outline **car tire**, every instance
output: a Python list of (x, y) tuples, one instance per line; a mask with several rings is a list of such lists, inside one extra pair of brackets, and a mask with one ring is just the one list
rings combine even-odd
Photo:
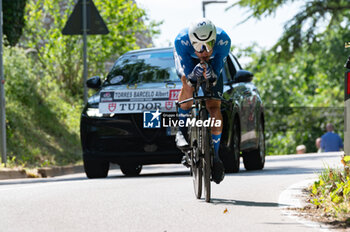
[(226, 148), (225, 151), (224, 158), (224, 162), (225, 172), (228, 173), (237, 173), (239, 172), (240, 164), (240, 133), (239, 122), (237, 118), (234, 121), (233, 127), (232, 129), (233, 135), (230, 145), (231, 143), (230, 148)]
[(265, 138), (264, 133), (263, 120), (261, 120), (259, 126), (259, 143), (258, 148), (248, 152), (244, 152), (243, 155), (243, 160), (244, 166), (246, 170), (260, 170), (264, 168), (265, 160)]
[(124, 165), (120, 165), (120, 169), (124, 175), (129, 176), (138, 176), (140, 173), (142, 169), (142, 165), (128, 164), (122, 164)]
[(105, 161), (96, 160), (92, 159), (83, 158), (84, 164), (84, 169), (87, 177), (90, 178), (105, 178), (108, 176), (109, 166), (109, 162)]

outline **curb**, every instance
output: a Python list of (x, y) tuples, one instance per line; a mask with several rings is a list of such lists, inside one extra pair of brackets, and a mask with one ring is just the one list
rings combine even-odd
[(28, 170), (22, 169), (18, 169), (4, 168), (0, 169), (0, 180), (12, 179), (33, 178), (42, 178), (58, 176), (70, 174), (80, 173), (84, 172), (84, 166), (82, 165), (66, 165), (68, 166), (54, 167), (47, 167), (35, 169)]
[(21, 169), (15, 169), (5, 168), (0, 170), (0, 180), (10, 179), (27, 178), (27, 175), (25, 170)]
[(293, 219), (297, 221), (299, 223), (309, 227), (317, 229), (321, 231), (330, 231), (331, 227), (327, 225), (322, 223), (309, 220), (306, 219), (301, 217), (296, 213), (288, 208), (291, 208), (289, 207), (296, 208), (301, 208), (303, 207), (307, 204), (303, 202), (302, 203), (301, 198), (304, 194), (302, 191), (304, 188), (310, 186), (313, 182), (317, 180), (318, 179), (309, 179), (294, 184), (290, 186), (286, 189), (280, 194), (278, 203), (283, 215)]
[(44, 178), (49, 177), (59, 176), (63, 175), (79, 173), (84, 172), (84, 168), (83, 165), (67, 165), (69, 166), (56, 167), (52, 167), (38, 168), (38, 174), (42, 177)]

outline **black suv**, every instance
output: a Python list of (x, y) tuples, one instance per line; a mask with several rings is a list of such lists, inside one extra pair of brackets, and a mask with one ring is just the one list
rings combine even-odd
[[(128, 52), (117, 60), (103, 83), (99, 77), (92, 77), (87, 82), (88, 87), (98, 91), (90, 98), (81, 115), (81, 140), (83, 151), (83, 158), (86, 175), (90, 178), (102, 178), (107, 176), (110, 162), (119, 164), (122, 172), (127, 175), (138, 175), (141, 171), (143, 165), (152, 164), (181, 163), (182, 155), (175, 145), (174, 136), (177, 128), (161, 126), (157, 128), (147, 128), (145, 114), (158, 110), (162, 113), (176, 113), (175, 103), (182, 85), (176, 73), (173, 52), (173, 48), (165, 48), (157, 49), (153, 48)], [(235, 57), (230, 53), (221, 76), (224, 80), (224, 90), (223, 97), (231, 103), (222, 103), (222, 111), (224, 119), (224, 127), (220, 149), (220, 155), (225, 165), (226, 172), (239, 172), (240, 155), (243, 156), (245, 168), (250, 170), (263, 168), (265, 160), (264, 119), (262, 102), (256, 87), (251, 81), (254, 76), (249, 72), (243, 70)]]

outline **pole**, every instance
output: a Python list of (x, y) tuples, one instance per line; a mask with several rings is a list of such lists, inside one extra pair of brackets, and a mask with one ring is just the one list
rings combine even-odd
[(205, 18), (205, 4), (206, 4), (203, 0), (202, 5), (203, 18)]
[(86, 84), (88, 72), (87, 67), (87, 23), (86, 0), (84, 0), (82, 1), (83, 7), (82, 5), (83, 14), (82, 12), (83, 19), (82, 23), (83, 25), (83, 76), (84, 94), (84, 105), (86, 105), (87, 101), (87, 88)]
[[(350, 155), (350, 95), (350, 63), (349, 63), (349, 67), (347, 67), (348, 69), (345, 73), (345, 97), (345, 112), (344, 117), (345, 115), (344, 122), (344, 149), (345, 155)], [(350, 62), (350, 56), (349, 58), (349, 62)]]
[(4, 86), (5, 82), (3, 70), (3, 40), (2, 42), (3, 34), (3, 21), (2, 4), (2, 0), (0, 0), (0, 107), (1, 115), (0, 120), (1, 134), (0, 144), (1, 148), (1, 157), (2, 161), (5, 165), (6, 166), (7, 159), (6, 148), (6, 124), (5, 103), (5, 91)]
[(203, 18), (205, 18), (205, 5), (215, 3), (227, 3), (227, 1), (225, 0), (226, 1), (211, 0), (203, 0), (202, 2), (202, 6)]

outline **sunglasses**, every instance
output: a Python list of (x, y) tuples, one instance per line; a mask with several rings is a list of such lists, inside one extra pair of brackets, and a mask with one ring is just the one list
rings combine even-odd
[(193, 42), (192, 45), (197, 52), (202, 53), (205, 51), (210, 52), (213, 48), (215, 44), (215, 40), (210, 40), (212, 41), (205, 42), (201, 43), (203, 42)]

